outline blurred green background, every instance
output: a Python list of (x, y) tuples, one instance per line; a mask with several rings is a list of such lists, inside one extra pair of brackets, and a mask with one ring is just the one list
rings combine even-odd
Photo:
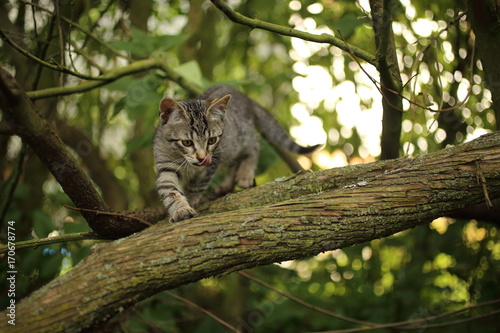
[[(141, 59), (160, 57), (183, 79), (203, 89), (218, 82), (234, 85), (264, 106), (284, 125), (301, 145), (325, 143), (325, 148), (311, 156), (298, 158), (303, 168), (315, 170), (374, 161), (379, 158), (382, 109), (380, 93), (366, 74), (378, 80), (376, 68), (360, 60), (364, 73), (356, 62), (334, 46), (307, 42), (232, 23), (207, 0), (141, 1), (41, 1), (35, 7), (20, 1), (11, 0), (0, 3), (0, 28), (21, 47), (45, 61), (53, 61), (94, 76)], [(496, 223), (443, 217), (430, 224), (383, 239), (299, 260), (257, 268), (248, 273), (283, 291), (315, 306), (343, 316), (384, 324), (428, 317), (499, 298), (500, 242)], [(480, 62), (475, 55), (473, 36), (461, 1), (399, 1), (392, 1), (393, 28), (405, 98), (447, 112), (430, 112), (404, 101), (400, 155), (416, 155), (431, 152), (469, 140), (495, 129), (495, 119)], [(121, 210), (159, 205), (154, 183), (155, 177), (151, 146), (160, 98), (166, 95), (180, 99), (191, 98), (193, 94), (158, 70), (149, 70), (83, 93), (38, 100), (35, 105), (77, 157), (111, 208)], [(90, 230), (79, 214), (63, 207), (73, 204), (34, 153), (4, 127), (0, 121), (1, 231), (0, 238), (5, 245), (7, 221), (15, 221), (17, 241)], [(216, 315), (233, 326), (249, 332), (286, 332), (340, 330), (363, 326), (321, 314), (243, 276), (236, 274), (205, 280), (171, 291)], [(244, 15), (314, 33), (332, 33), (375, 55), (376, 51), (368, 1), (233, 0), (230, 5)], [(114, 332), (227, 332), (227, 328), (205, 313), (164, 292), (134, 306), (107, 324)], [(19, 299), (71, 268), (88, 255), (95, 241), (80, 241), (17, 251), (17, 295)], [(42, 67), (24, 57), (3, 41), (0, 50), (0, 61), (27, 91), (78, 84), (78, 79)], [(292, 173), (271, 147), (263, 142), (257, 185)], [(496, 320), (492, 318), (436, 328), (428, 326), (436, 322), (424, 321), (412, 326), (421, 332), (497, 332)], [(0, 307), (7, 306), (6, 260), (2, 260), (0, 274)], [(453, 321), (487, 313), (493, 309), (487, 306), (444, 319)]]

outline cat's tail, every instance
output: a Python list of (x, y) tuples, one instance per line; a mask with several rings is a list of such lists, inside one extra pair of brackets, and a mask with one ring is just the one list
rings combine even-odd
[(299, 154), (308, 154), (320, 149), (325, 145), (321, 144), (305, 147), (299, 145), (291, 138), (287, 132), (269, 112), (258, 104), (252, 101), (252, 108), (255, 121), (260, 133), (266, 140), (287, 150)]

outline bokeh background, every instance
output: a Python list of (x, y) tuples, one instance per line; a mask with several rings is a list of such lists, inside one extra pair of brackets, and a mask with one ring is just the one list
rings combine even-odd
[[(164, 95), (181, 99), (193, 97), (196, 91), (217, 83), (233, 84), (269, 110), (302, 146), (325, 143), (325, 147), (311, 156), (297, 157), (302, 168), (315, 170), (376, 161), (381, 155), (382, 97), (376, 84), (380, 79), (375, 67), (330, 45), (309, 42), (235, 24), (206, 0), (47, 1), (29, 2), (10, 0), (0, 2), (0, 29), (21, 48), (50, 63), (63, 65), (92, 77), (145, 58), (163, 58), (175, 76), (156, 69), (138, 72), (87, 92), (39, 99), (34, 104), (80, 161), (111, 208), (121, 210), (160, 205), (155, 188), (155, 173), (151, 147), (159, 102)], [(238, 274), (208, 279), (170, 291), (247, 332), (285, 332), (363, 329), (362, 325), (323, 314), (280, 294), (278, 290), (336, 314), (382, 324), (426, 318), (500, 298), (498, 285), (500, 252), (498, 222), (444, 217), (424, 226), (365, 244), (321, 254), (317, 256), (253, 269), (248, 273), (269, 284), (264, 285)], [(400, 146), (400, 156), (416, 156), (459, 144), (495, 130), (495, 115), (491, 107), (492, 95), (487, 85), (464, 3), (452, 0), (430, 1), (393, 0), (391, 10), (395, 44), (404, 96), (401, 138), (393, 138)], [(4, 242), (7, 221), (15, 220), (17, 241), (90, 230), (78, 213), (63, 207), (72, 203), (36, 155), (0, 121), (1, 238)], [(374, 55), (376, 51), (368, 1), (232, 0), (227, 3), (246, 16), (316, 34), (333, 34)], [(208, 314), (168, 293), (161, 293), (124, 312), (108, 324), (107, 329), (118, 332), (225, 332), (229, 330)], [(95, 241), (81, 241), (17, 251), (17, 291), (19, 298), (30, 293), (48, 281), (64, 273), (86, 257)], [(46, 68), (0, 41), (0, 65), (12, 72), (26, 91), (77, 85), (82, 79)], [(257, 181), (260, 185), (293, 172), (268, 143), (263, 141)], [(432, 329), (433, 321), (410, 322), (408, 327), (428, 332), (496, 332), (495, 319), (489, 318)], [(491, 307), (482, 306), (444, 320), (461, 320), (491, 312)], [(5, 261), (1, 261), (0, 292), (6, 291)], [(0, 297), (2, 308), (8, 303)]]

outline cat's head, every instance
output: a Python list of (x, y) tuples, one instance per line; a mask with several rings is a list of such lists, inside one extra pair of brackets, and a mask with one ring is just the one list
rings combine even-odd
[(171, 148), (179, 153), (188, 163), (198, 166), (205, 166), (211, 164), (213, 153), (219, 142), (223, 132), (225, 111), (232, 96), (229, 94), (222, 97), (211, 100), (191, 100), (178, 102), (169, 98), (164, 98), (160, 103), (159, 113), (161, 130), (166, 141), (163, 145), (170, 145)]

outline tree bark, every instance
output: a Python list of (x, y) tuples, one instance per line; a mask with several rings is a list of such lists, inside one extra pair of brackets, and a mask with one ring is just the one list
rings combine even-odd
[(99, 187), (102, 193), (102, 197), (111, 209), (118, 210), (126, 209), (128, 202), (125, 189), (115, 176), (108, 166), (106, 161), (101, 155), (98, 147), (94, 146), (90, 138), (81, 130), (73, 126), (68, 125), (64, 121), (57, 119), (57, 131), (61, 139), (77, 153), (80, 157), (89, 171), (90, 176)]
[[(372, 167), (387, 170), (376, 177), (347, 186), (276, 203), (203, 216), (173, 224), (160, 223), (134, 235), (106, 244), (99, 244), (91, 255), (66, 274), (52, 281), (16, 306), (16, 326), (9, 328), (9, 332), (77, 332), (106, 320), (131, 305), (158, 292), (211, 276), (225, 274), (247, 268), (315, 255), (321, 252), (349, 246), (382, 237), (427, 223), (436, 218), (477, 203), (487, 202), (500, 197), (500, 133), (493, 133), (462, 145), (411, 159), (375, 162)], [(327, 172), (309, 174), (319, 183), (329, 183)], [(0, 331), (6, 330), (7, 321), (1, 321)], [(307, 181), (299, 187), (308, 188)]]
[[(5, 117), (16, 133), (32, 148), (58, 181), (61, 186), (77, 207), (85, 209), (82, 214), (96, 232), (105, 237), (115, 238), (119, 237), (120, 233), (116, 233), (121, 227), (119, 220), (112, 218), (108, 215), (103, 215), (95, 212), (109, 212), (109, 208), (97, 191), (91, 181), (72, 156), (67, 147), (54, 132), (46, 120), (35, 110), (32, 102), (11, 75), (4, 69), (0, 67), (0, 107), (4, 112)], [(133, 229), (121, 234), (123, 236), (142, 229)]]
[(484, 72), (484, 77), (491, 92), (496, 121), (496, 130), (500, 129), (500, 73), (497, 56), (500, 51), (500, 5), (498, 1), (490, 0), (469, 0), (468, 4), (470, 15), (470, 20), (472, 28), (476, 36), (476, 43)]
[(402, 82), (398, 65), (392, 25), (391, 0), (370, 0), (371, 13), (375, 37), (375, 42), (377, 49), (377, 62), (376, 67), (380, 74), (383, 112), (382, 123), (381, 146), (381, 159), (390, 159), (399, 157), (401, 131), (403, 112), (402, 101), (402, 97), (394, 92), (400, 92), (402, 88)]

